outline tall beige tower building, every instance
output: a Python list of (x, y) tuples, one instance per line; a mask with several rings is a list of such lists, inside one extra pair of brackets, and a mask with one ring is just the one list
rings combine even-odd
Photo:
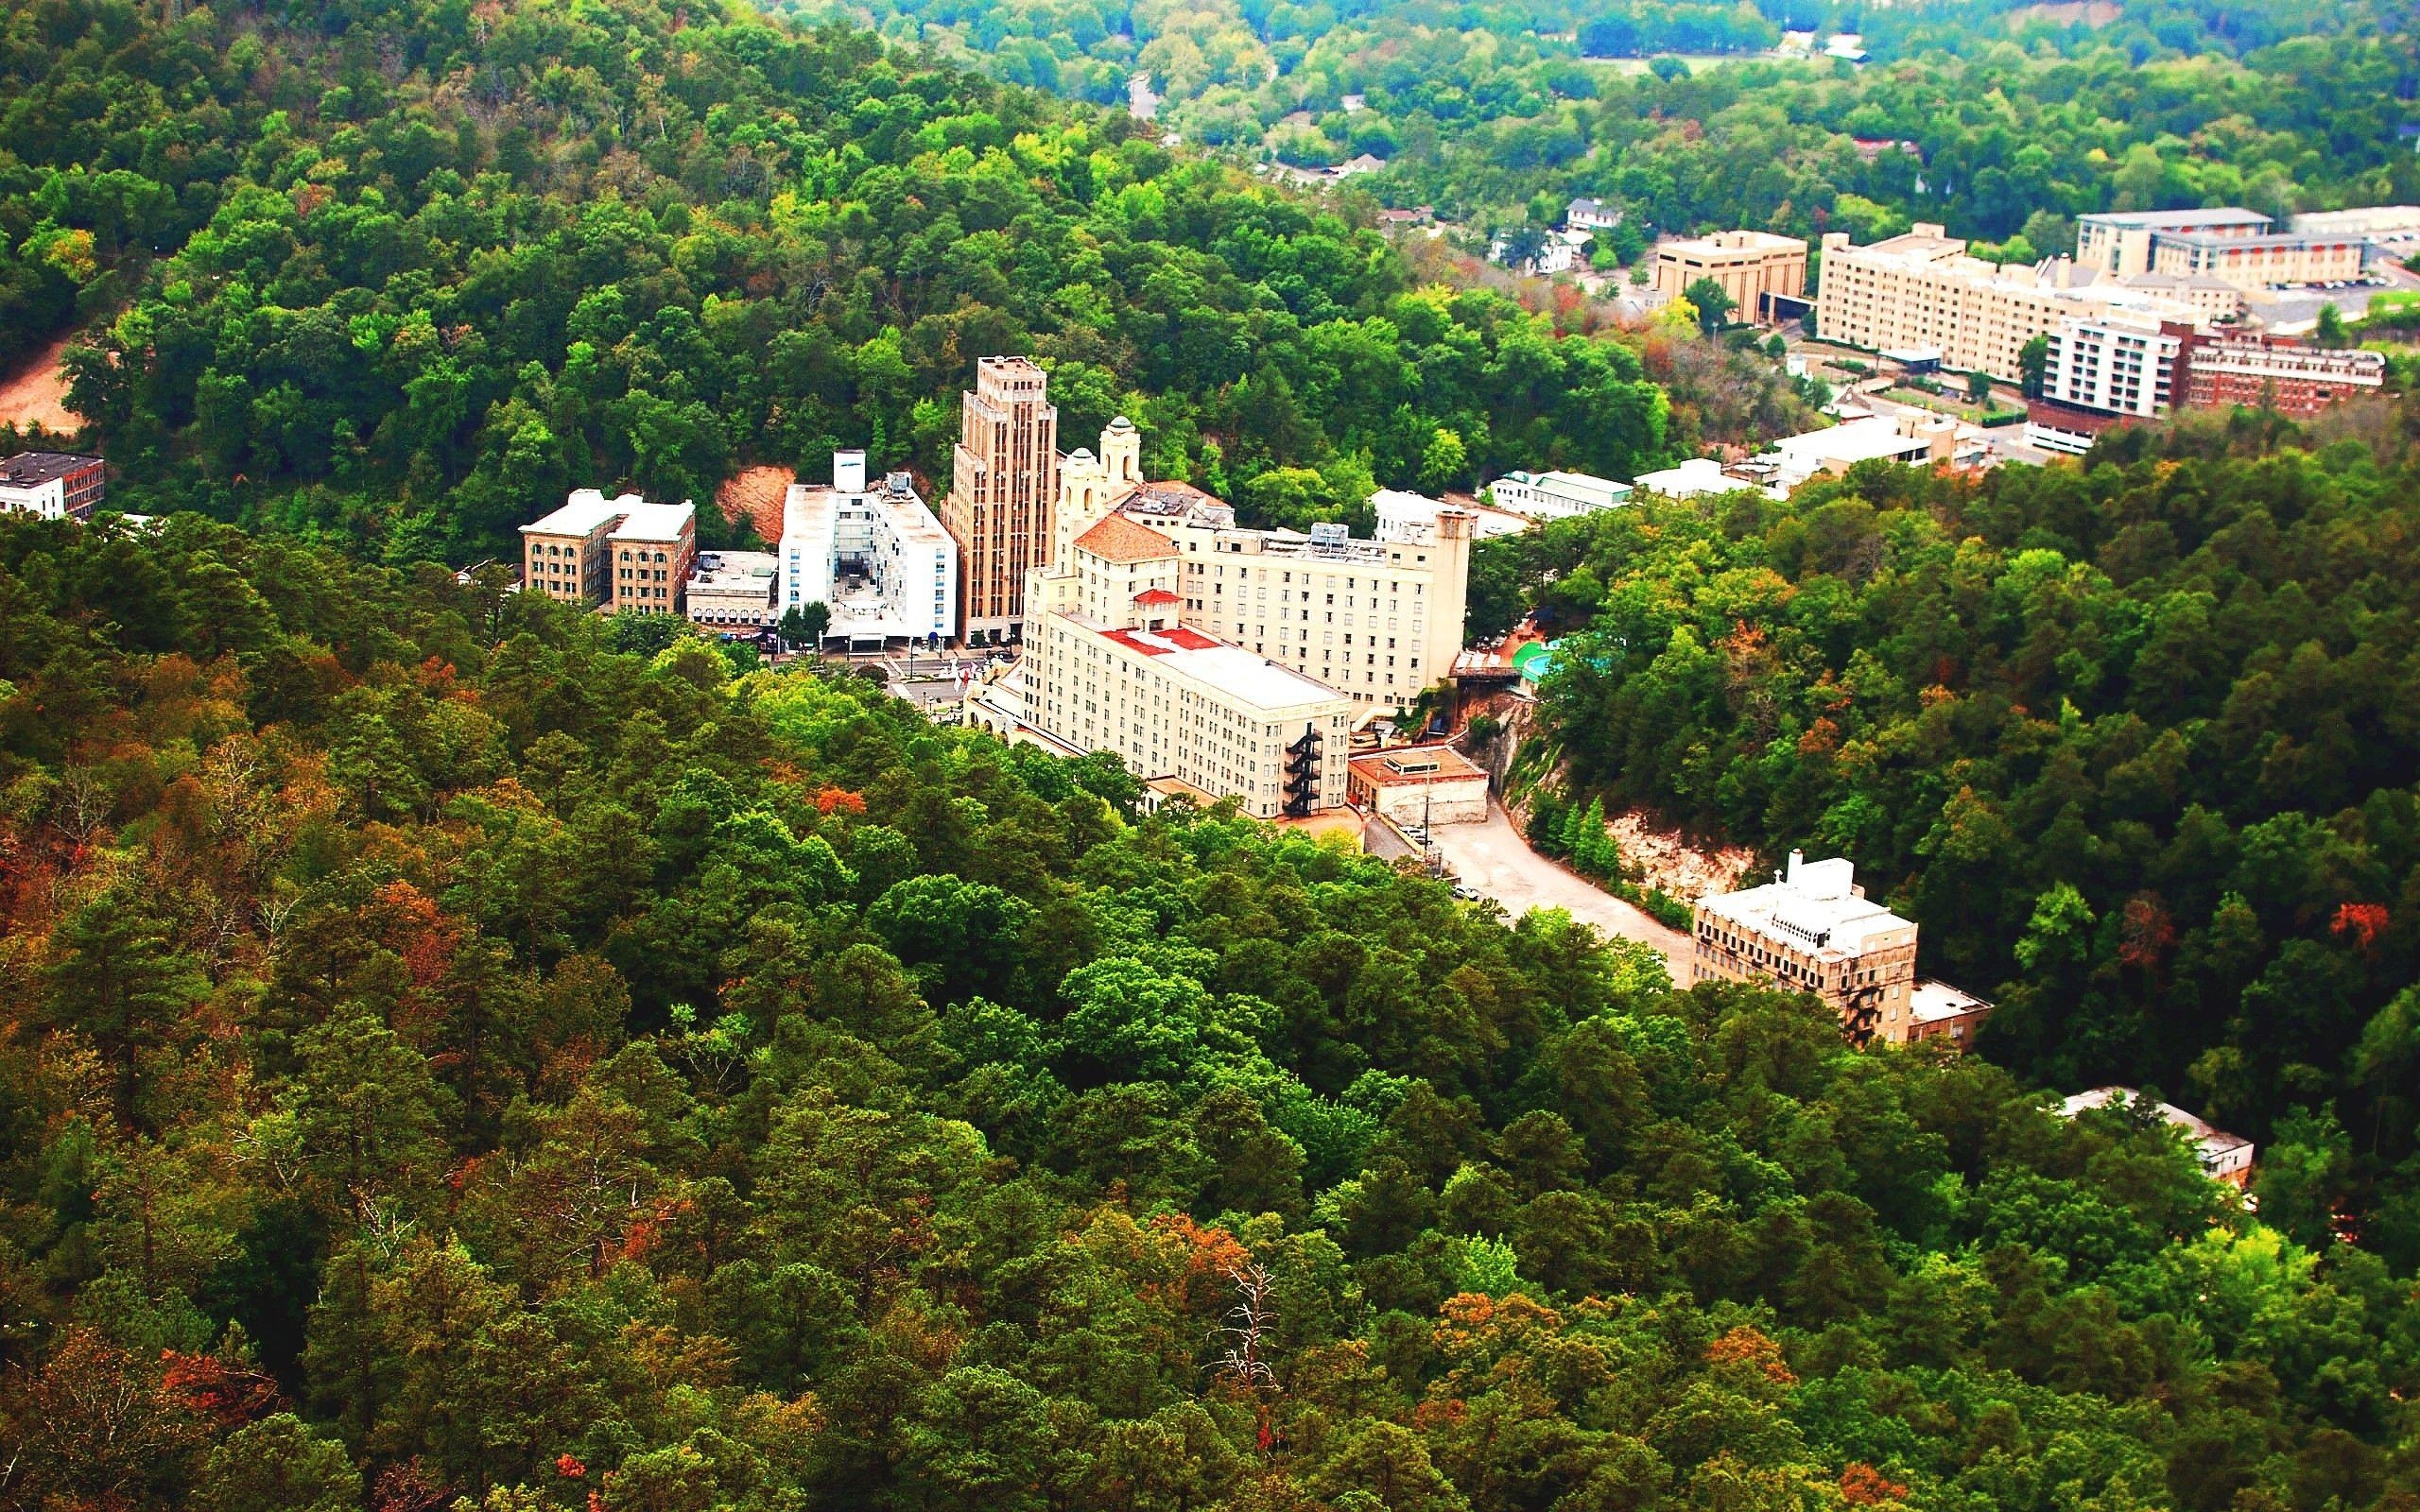
[(1027, 573), (1049, 562), (1052, 507), (1057, 490), (1056, 411), (1046, 399), (1046, 373), (1028, 358), (1010, 356), (979, 358), (975, 387), (962, 395), (961, 438), (955, 451), (952, 484), (941, 519), (960, 551), (961, 633), (969, 644), (1004, 641), (1020, 632)]

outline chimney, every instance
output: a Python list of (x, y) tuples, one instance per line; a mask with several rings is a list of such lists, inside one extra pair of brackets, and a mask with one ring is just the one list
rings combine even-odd
[(1794, 849), (1789, 854), (1785, 878), (1786, 884), (1792, 886), (1797, 885), (1803, 861), (1803, 851)]
[(836, 492), (848, 494), (864, 493), (867, 472), (865, 452), (861, 449), (835, 450), (833, 456), (833, 485)]

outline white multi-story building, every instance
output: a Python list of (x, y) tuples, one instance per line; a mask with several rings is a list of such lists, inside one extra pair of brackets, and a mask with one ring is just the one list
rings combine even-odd
[(1559, 471), (1535, 473), (1516, 470), (1490, 483), (1488, 491), (1496, 508), (1538, 520), (1560, 519), (1618, 507), (1627, 501), (1633, 490), (1633, 485), (1590, 475)]
[(1187, 484), (1139, 482), (1139, 438), (1122, 417), (1103, 433), (1100, 458), (1080, 452), (1061, 461), (1051, 572), (1059, 571), (1079, 537), (1104, 519), (1120, 515), (1172, 541), (1181, 566), (1171, 590), (1179, 595), (1177, 621), (1314, 679), (1372, 711), (1403, 709), (1448, 676), (1462, 646), (1474, 520), (1469, 511), (1443, 507), (1432, 528), (1403, 541), (1354, 540), (1342, 524), (1317, 524), (1308, 532), (1241, 528), (1231, 507)]
[(2048, 335), (2041, 403), (2030, 405), (2025, 440), (2035, 447), (2079, 455), (2089, 448), (2107, 418), (2151, 419), (2165, 415), (2183, 397), (2175, 390), (2179, 356), (2194, 339), (2190, 325), (2115, 315), (2099, 318), (2064, 320)]
[(898, 640), (939, 642), (955, 638), (958, 628), (959, 555), (956, 544), (917, 492), (909, 473), (895, 471), (870, 486), (862, 450), (840, 450), (834, 453), (832, 484), (825, 486), (792, 484), (786, 494), (775, 618), (805, 604), (823, 603), (832, 614), (826, 636), (876, 645)]
[(1146, 781), (1170, 779), (1210, 795), (1234, 795), (1253, 816), (1303, 816), (1340, 806), (1345, 799), (1350, 733), (1357, 711), (1351, 699), (1289, 667), (1181, 623), (1179, 588), (1185, 564), (1178, 541), (1121, 513), (1110, 512), (1075, 536), (1059, 560), (1029, 575), (1014, 708), (1020, 719), (1060, 748), (1113, 751)]
[(14, 455), (0, 463), (0, 512), (31, 513), (46, 519), (88, 519), (106, 490), (106, 463), (100, 456), (47, 452), (30, 452)]

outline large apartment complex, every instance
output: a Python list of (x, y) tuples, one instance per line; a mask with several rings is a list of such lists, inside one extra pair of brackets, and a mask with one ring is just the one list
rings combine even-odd
[(959, 624), (968, 643), (1011, 639), (1024, 619), (1022, 599), (1028, 573), (1046, 564), (1051, 541), (1050, 513), (1057, 488), (1056, 411), (1046, 398), (1046, 373), (1028, 357), (1003, 356), (979, 359), (975, 387), (962, 394), (960, 438), (954, 453), (952, 484), (941, 520), (960, 551)]
[(1344, 801), (1350, 730), (1357, 712), (1350, 699), (1287, 665), (1185, 625), (1179, 614), (1184, 558), (1178, 541), (1120, 512), (1108, 512), (1073, 537), (1062, 559), (1034, 574), (1028, 587), (1019, 691), (1023, 718), (1063, 749), (1114, 751), (1141, 778), (1168, 779), (1208, 794), (1237, 796), (1245, 813), (1262, 817), (1306, 815), (1339, 806)]
[(1808, 864), (1793, 850), (1784, 870), (1770, 884), (1703, 898), (1695, 906), (1693, 960), (1698, 979), (1755, 980), (1814, 993), (1839, 1014), (1844, 1036), (1860, 1046), (1877, 1038), (1893, 1044), (1943, 1037), (1967, 1047), (1989, 1005), (1940, 983), (1919, 983), (1915, 973), (1918, 927), (1866, 897), (1855, 881), (1853, 864), (1841, 857)]
[(616, 611), (678, 614), (683, 612), (684, 591), (696, 553), (695, 512), (692, 504), (656, 505), (631, 493), (609, 499), (596, 489), (574, 490), (565, 505), (520, 529), (525, 541), (524, 588), (566, 602), (583, 602)]
[(1968, 255), (1966, 241), (1945, 235), (1940, 224), (1919, 223), (1907, 233), (1864, 247), (1851, 246), (1845, 233), (1826, 234), (1816, 309), (1817, 330), (1826, 339), (1875, 350), (1937, 352), (1940, 366), (2013, 382), (2020, 377), (2020, 353), (2029, 341), (2054, 329), (2066, 318), (2102, 318), (2117, 309), (2134, 309), (2156, 318), (2196, 319), (2190, 307), (2150, 289), (2133, 288), (2060, 258), (2033, 266), (1997, 266)]
[(827, 636), (876, 646), (903, 639), (936, 643), (956, 638), (959, 605), (959, 552), (917, 491), (911, 474), (896, 471), (870, 483), (864, 451), (852, 449), (834, 452), (830, 485), (792, 484), (786, 492), (776, 617), (810, 603), (824, 603), (831, 613)]
[(1698, 237), (1660, 241), (1654, 249), (1653, 287), (1668, 300), (1685, 299), (1687, 287), (1704, 278), (1720, 284), (1740, 320), (1771, 322), (1782, 318), (1786, 311), (1775, 308), (1775, 300), (1787, 301), (1786, 313), (1795, 315), (1806, 288), (1808, 247), (1803, 239), (1753, 231), (1727, 231)]
[(2239, 208), (2084, 215), (2078, 219), (2076, 263), (2117, 279), (2148, 274), (2212, 278), (2244, 290), (2353, 280), (2360, 277), (2366, 246), (2366, 235), (2353, 230), (2273, 232), (2271, 216)]

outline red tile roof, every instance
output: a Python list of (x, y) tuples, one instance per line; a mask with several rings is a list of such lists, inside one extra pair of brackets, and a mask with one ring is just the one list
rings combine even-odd
[(1122, 644), (1149, 655), (1161, 655), (1172, 650), (1212, 650), (1224, 644), (1189, 627), (1176, 627), (1153, 631), (1113, 629), (1101, 631), (1104, 636)]
[(1145, 605), (1153, 605), (1175, 604), (1181, 602), (1180, 595), (1165, 589), (1153, 588), (1134, 595), (1134, 603)]
[(1157, 559), (1176, 556), (1176, 547), (1169, 539), (1115, 512), (1102, 519), (1075, 540), (1075, 546), (1112, 561), (1128, 562)]

